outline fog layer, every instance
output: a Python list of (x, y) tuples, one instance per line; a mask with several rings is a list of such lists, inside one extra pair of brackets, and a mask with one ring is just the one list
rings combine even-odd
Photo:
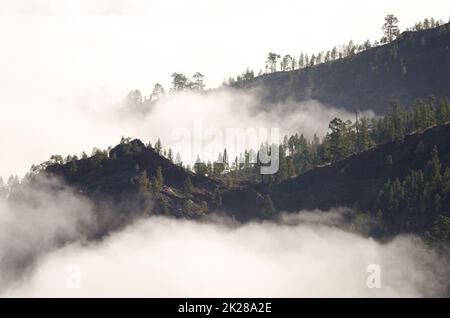
[[(2, 296), (49, 297), (59, 296), (66, 297), (297, 297), (414, 297), (442, 295), (447, 283), (443, 265), (437, 257), (426, 249), (417, 238), (405, 236), (398, 237), (386, 244), (380, 244), (371, 239), (339, 229), (340, 212), (324, 213), (316, 212), (284, 215), (278, 223), (254, 223), (238, 225), (218, 221), (201, 223), (192, 221), (153, 217), (141, 221), (99, 243), (86, 246), (72, 244), (45, 256), (31, 275), (25, 280), (15, 284), (4, 292)], [(366, 282), (371, 273), (366, 272), (372, 263), (380, 268), (380, 288), (369, 288)]]
[[(308, 137), (316, 133), (322, 136), (327, 129), (329, 121), (335, 117), (353, 119), (354, 115), (333, 107), (311, 101), (301, 104), (289, 103), (277, 105), (260, 105), (258, 92), (237, 93), (226, 90), (220, 90), (206, 94), (191, 94), (187, 93), (167, 96), (147, 110), (124, 106), (121, 102), (122, 98), (111, 98), (116, 95), (106, 91), (84, 92), (77, 95), (60, 96), (53, 92), (41, 92), (37, 95), (24, 97), (19, 100), (15, 97), (7, 100), (2, 99), (4, 105), (10, 104), (15, 106), (8, 109), (7, 116), (0, 116), (0, 135), (4, 136), (0, 150), (0, 174), (4, 179), (12, 173), (21, 176), (29, 170), (30, 166), (44, 161), (54, 154), (68, 155), (75, 154), (79, 155), (83, 150), (89, 154), (94, 146), (106, 149), (109, 145), (114, 146), (119, 143), (121, 136), (129, 136), (154, 143), (160, 137), (165, 148), (181, 145), (176, 151), (180, 151), (185, 162), (194, 162), (198, 153), (204, 159), (217, 159), (217, 153), (213, 155), (203, 154), (193, 149), (194, 140), (177, 140), (176, 135), (181, 131), (193, 132), (195, 124), (199, 124), (205, 129), (214, 129), (224, 135), (225, 128), (279, 128), (281, 133), (305, 133)], [(226, 145), (216, 138), (217, 149), (223, 150)], [(269, 109), (265, 112), (255, 111), (262, 108)]]
[(23, 187), (17, 190), (6, 199), (0, 195), (0, 292), (10, 283), (17, 280), (33, 266), (36, 260), (67, 242), (81, 242), (90, 228), (94, 223), (94, 214), (90, 202), (54, 178), (36, 178), (34, 187)]

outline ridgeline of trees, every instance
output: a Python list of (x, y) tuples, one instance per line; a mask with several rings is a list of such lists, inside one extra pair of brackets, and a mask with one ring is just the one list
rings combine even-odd
[[(310, 54), (302, 52), (297, 56), (294, 54), (287, 54), (283, 56), (273, 52), (269, 52), (265, 62), (265, 72), (259, 71), (258, 76), (277, 72), (278, 70), (284, 72), (302, 69), (352, 56), (378, 46), (393, 42), (400, 34), (400, 30), (398, 26), (399, 20), (395, 15), (390, 14), (385, 17), (385, 21), (381, 28), (383, 35), (379, 40), (376, 40), (372, 43), (369, 39), (361, 44), (357, 44), (352, 40), (344, 44), (335, 46), (327, 51), (321, 51), (316, 53)], [(254, 71), (247, 68), (247, 70), (235, 78), (231, 77), (223, 81), (223, 86), (241, 87), (254, 78)], [(417, 23), (412, 27), (405, 30), (407, 31), (418, 31), (430, 29), (438, 27), (444, 24), (445, 21), (425, 18), (424, 20)]]
[[(300, 102), (309, 99), (315, 99), (323, 103), (338, 106), (350, 111), (358, 109), (369, 109), (383, 115), (391, 98), (398, 98), (402, 103), (409, 104), (417, 97), (431, 95), (450, 97), (450, 92), (444, 83), (449, 80), (448, 75), (444, 72), (449, 62), (447, 47), (450, 40), (448, 36), (450, 25), (445, 25), (442, 20), (425, 19), (402, 33), (398, 26), (399, 20), (393, 15), (387, 15), (381, 27), (383, 34), (381, 38), (372, 42), (368, 40), (358, 45), (353, 41), (313, 54), (304, 53), (283, 55), (273, 52), (268, 53), (265, 63), (265, 71), (261, 70), (257, 74), (249, 67), (241, 74), (223, 81), (223, 85), (238, 88), (265, 87), (261, 95), (262, 105), (282, 102), (287, 99)], [(138, 90), (130, 91), (126, 99), (126, 104), (144, 112), (152, 102), (169, 93), (192, 91), (201, 93), (205, 88), (203, 74), (196, 72), (190, 79), (185, 74), (174, 72), (172, 76), (171, 88), (167, 91), (157, 83), (149, 95), (145, 96)]]
[[(172, 80), (171, 86), (169, 92), (175, 93), (180, 92), (193, 91), (200, 92), (205, 90), (204, 76), (201, 72), (196, 72), (191, 79), (181, 73), (174, 72), (171, 76)], [(136, 89), (129, 92), (125, 100), (125, 104), (130, 107), (134, 107), (138, 108), (145, 104), (147, 104), (157, 100), (164, 96), (166, 92), (163, 86), (158, 82), (154, 87), (151, 94), (148, 96), (143, 95), (140, 90)]]
[[(248, 149), (234, 158), (230, 158), (227, 149), (218, 154), (218, 161), (203, 162), (199, 156), (193, 166), (183, 164), (179, 152), (174, 156), (172, 149), (164, 149), (159, 138), (155, 143), (153, 148), (150, 141), (146, 146), (173, 163), (199, 175), (222, 180), (228, 186), (242, 182), (262, 182), (266, 183), (279, 182), (289, 178), (297, 176), (316, 167), (331, 164), (367, 150), (385, 142), (392, 141), (401, 142), (406, 135), (434, 126), (447, 123), (450, 119), (450, 102), (446, 99), (431, 96), (425, 99), (418, 99), (406, 110), (395, 100), (391, 102), (390, 109), (385, 116), (372, 118), (358, 117), (357, 113), (355, 122), (335, 118), (329, 122), (329, 132), (321, 139), (315, 134), (312, 139), (307, 139), (303, 134), (285, 135), (279, 147), (279, 171), (273, 175), (261, 175), (258, 155), (263, 148), (270, 154), (271, 148), (267, 143), (261, 145), (259, 150)], [(49, 160), (37, 165), (33, 165), (22, 181), (25, 182), (41, 171), (51, 166), (68, 164), (72, 173), (76, 174), (79, 169), (77, 163), (79, 159), (89, 159), (89, 168), (94, 169), (100, 167), (105, 160), (116, 159), (118, 153), (109, 147), (105, 150), (94, 148), (89, 157), (84, 151), (80, 156), (74, 155), (63, 156), (59, 155), (52, 155)], [(0, 193), (8, 193), (10, 189), (22, 183), (18, 177), (11, 175), (5, 184), (0, 177)], [(137, 145), (131, 142), (131, 138), (122, 137), (120, 143), (124, 152), (134, 152)], [(162, 175), (155, 184), (157, 190), (162, 187)]]
[[(385, 116), (376, 118), (356, 118), (355, 122), (335, 118), (330, 122), (328, 133), (321, 139), (317, 136), (309, 139), (300, 134), (285, 136), (279, 147), (279, 171), (273, 175), (261, 175), (258, 154), (255, 150), (247, 150), (240, 156), (231, 159), (226, 149), (218, 156), (218, 161), (203, 163), (199, 157), (192, 169), (182, 164), (179, 153), (174, 157), (172, 149), (164, 149), (159, 138), (153, 146), (125, 137), (116, 147), (105, 150), (94, 148), (90, 156), (84, 152), (79, 156), (52, 155), (48, 161), (34, 166), (21, 182), (17, 176), (10, 176), (6, 184), (0, 179), (0, 195), (6, 197), (27, 183), (42, 170), (55, 171), (71, 182), (92, 187), (93, 180), (102, 180), (94, 186), (117, 197), (117, 190), (134, 193), (136, 202), (141, 202), (142, 210), (149, 207), (161, 214), (194, 217), (204, 215), (211, 209), (221, 209), (225, 193), (227, 206), (233, 201), (227, 193), (234, 192), (238, 201), (247, 196), (245, 192), (238, 192), (249, 184), (263, 183), (262, 189), (275, 189), (279, 186), (296, 191), (296, 182), (303, 178), (292, 179), (316, 167), (334, 164), (324, 169), (342, 166), (342, 160), (356, 161), (360, 156), (351, 157), (365, 151), (387, 142), (397, 143), (399, 149), (403, 149), (403, 141), (408, 134), (419, 133), (435, 125), (450, 124), (450, 104), (448, 100), (429, 97), (416, 100), (407, 112), (396, 100), (391, 103), (390, 110)], [(408, 164), (407, 174), (396, 174), (398, 155), (383, 152), (383, 171), (377, 171), (375, 178), (382, 180), (369, 198), (354, 197), (352, 202), (366, 199), (365, 210), (358, 215), (370, 219), (380, 236), (403, 232), (422, 233), (431, 244), (439, 244), (450, 239), (450, 174), (449, 159), (440, 155), (437, 146), (431, 151), (434, 141), (428, 140), (426, 145), (420, 142), (415, 146), (414, 155), (408, 155), (407, 161), (422, 162), (418, 165)], [(268, 192), (257, 194), (250, 202), (257, 212), (256, 217), (270, 218), (276, 214), (278, 204), (286, 199), (277, 192), (273, 193)], [(370, 157), (373, 162), (380, 159)]]
[[(392, 101), (389, 112), (385, 116), (377, 118), (357, 118), (355, 122), (335, 118), (330, 122), (328, 133), (321, 139), (316, 135), (310, 140), (299, 134), (284, 137), (283, 141), (279, 146), (279, 171), (274, 175), (261, 175), (258, 157), (258, 152), (252, 149), (246, 150), (238, 157), (230, 160), (226, 149), (220, 153), (216, 162), (202, 162), (199, 157), (193, 168), (195, 173), (221, 179), (228, 184), (238, 183), (242, 181), (259, 182), (279, 182), (291, 177), (294, 177), (316, 167), (331, 164), (367, 150), (385, 142), (392, 141), (401, 142), (406, 135), (437, 125), (445, 123), (450, 120), (450, 102), (446, 99), (437, 99), (433, 97), (425, 99), (417, 99), (407, 112), (397, 101)], [(267, 143), (261, 146), (266, 148), (269, 154), (271, 149)]]

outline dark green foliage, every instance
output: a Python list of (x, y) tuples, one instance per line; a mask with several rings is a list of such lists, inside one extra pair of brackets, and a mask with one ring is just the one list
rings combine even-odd
[(185, 180), (183, 187), (184, 192), (185, 196), (185, 197), (190, 199), (192, 197), (193, 189), (193, 185), (191, 181), (191, 178), (188, 176)]
[(215, 207), (221, 207), (222, 205), (222, 198), (220, 190), (217, 187), (214, 192), (212, 201)]
[(193, 168), (195, 173), (204, 176), (209, 175), (209, 171), (207, 164), (201, 161), (199, 157), (198, 157), (195, 163)]
[(155, 144), (155, 148), (154, 148), (157, 153), (161, 155), (162, 153), (162, 147), (160, 139), (158, 138), (157, 142)]
[(134, 179), (134, 184), (135, 184), (139, 187), (139, 191), (142, 192), (148, 191), (149, 189), (150, 184), (146, 170), (141, 170), (143, 171), (140, 171), (138, 176)]
[(354, 139), (353, 132), (351, 129), (351, 121), (345, 121), (345, 122), (338, 118), (334, 118), (330, 123), (329, 128), (330, 131), (327, 135), (327, 152), (328, 160), (332, 162), (336, 162), (343, 159), (348, 157), (352, 152), (352, 146)]
[[(447, 101), (443, 100), (437, 105), (433, 96), (424, 100), (420, 99), (416, 100), (408, 112), (402, 108), (398, 101), (391, 101), (389, 112), (385, 116), (371, 119), (356, 116), (357, 122), (345, 121), (339, 118), (334, 118), (329, 125), (329, 131), (321, 142), (316, 135), (310, 140), (306, 139), (302, 133), (284, 137), (283, 142), (278, 146), (279, 154), (279, 171), (274, 175), (264, 176), (259, 173), (262, 165), (259, 161), (259, 155), (249, 155), (257, 153), (253, 150), (246, 150), (243, 157), (239, 161), (237, 157), (230, 166), (226, 149), (219, 156), (219, 161), (207, 165), (198, 158), (193, 170), (200, 175), (207, 175), (221, 180), (226, 183), (228, 187), (241, 181), (246, 181), (267, 183), (278, 182), (300, 175), (316, 167), (333, 163), (346, 159), (354, 155), (370, 149), (380, 144), (392, 141), (399, 143), (409, 134), (429, 128), (436, 124), (437, 113), (446, 113), (442, 110), (448, 108)], [(390, 173), (393, 165), (393, 157), (388, 155), (384, 160), (385, 173)], [(424, 153), (424, 143), (418, 143), (416, 151), (418, 156)], [(272, 149), (267, 145), (262, 145), (260, 149), (266, 148), (269, 154)]]
[(450, 217), (442, 215), (439, 215), (434, 222), (432, 228), (432, 235), (436, 240), (441, 241), (446, 241), (450, 239)]
[[(448, 215), (448, 208), (449, 192), (447, 188), (442, 186), (446, 177), (442, 178), (442, 166), (438, 155), (438, 151), (435, 146), (429, 160), (424, 170), (413, 170), (402, 180), (388, 181), (380, 192), (375, 209), (385, 211), (383, 213), (391, 227), (397, 230), (408, 232), (414, 232), (421, 228), (435, 226), (429, 223), (439, 215)], [(444, 176), (448, 169), (444, 171)], [(444, 206), (443, 202), (448, 202)]]
[(382, 28), (382, 29), (384, 33), (384, 37), (382, 38), (382, 42), (384, 43), (388, 42), (389, 43), (393, 41), (393, 40), (397, 38), (400, 32), (398, 26), (399, 20), (394, 15), (390, 14), (385, 17), (385, 22)]
[(166, 197), (161, 196), (159, 199), (159, 206), (161, 214), (165, 216), (169, 216), (173, 215), (170, 204)]
[(441, 99), (439, 102), (436, 112), (436, 120), (438, 124), (443, 124), (450, 120), (450, 104), (448, 100), (446, 99)]
[(405, 133), (405, 129), (406, 115), (400, 106), (399, 101), (392, 101), (391, 103), (390, 110), (385, 117), (386, 121), (386, 128), (385, 126), (387, 138), (390, 141), (402, 141), (404, 137)]
[(269, 194), (266, 194), (264, 197), (263, 204), (260, 211), (262, 216), (266, 218), (270, 218), (274, 216), (276, 212), (273, 202)]
[(156, 177), (155, 182), (158, 188), (160, 192), (164, 184), (163, 176), (162, 171), (161, 165), (160, 167), (159, 165), (156, 171)]

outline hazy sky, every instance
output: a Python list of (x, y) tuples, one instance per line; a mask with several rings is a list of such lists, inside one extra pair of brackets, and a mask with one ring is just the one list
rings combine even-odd
[[(249, 66), (257, 72), (263, 67), (266, 56), (269, 51), (298, 56), (302, 50), (311, 53), (353, 40), (360, 43), (368, 39), (379, 39), (384, 16), (389, 13), (397, 14), (402, 30), (427, 16), (447, 21), (450, 5), (449, 0), (417, 1), (379, 1), (369, 7), (366, 2), (345, 0), (320, 2), (289, 0), (270, 1), (264, 0), (189, 0), (156, 0), (152, 1), (132, 0), (0, 0), (0, 177), (15, 173), (22, 175), (34, 163), (42, 162), (54, 153), (67, 154), (115, 144), (122, 135), (152, 128), (124, 129), (114, 121), (102, 124), (99, 119), (106, 120), (113, 105), (118, 103), (131, 89), (139, 88), (147, 96), (157, 81), (168, 89), (172, 72), (182, 72), (189, 76), (200, 70), (206, 77), (206, 84), (210, 87), (216, 86), (230, 76), (235, 76)], [(179, 113), (183, 117), (189, 116), (189, 107), (182, 107)], [(162, 132), (152, 130), (152, 136), (160, 136)], [(132, 137), (146, 138), (138, 134)]]
[(2, 90), (20, 89), (27, 93), (36, 89), (55, 89), (61, 88), (92, 89), (101, 87), (122, 94), (132, 88), (138, 88), (147, 93), (157, 80), (168, 86), (171, 72), (177, 71), (191, 75), (196, 71), (204, 72), (208, 86), (217, 86), (225, 77), (234, 76), (249, 66), (257, 71), (262, 68), (267, 53), (271, 50), (284, 54), (288, 53), (298, 55), (302, 50), (310, 52), (326, 49), (350, 40), (361, 42), (368, 38), (377, 40), (381, 35), (380, 27), (386, 14), (393, 13), (398, 16), (402, 29), (425, 17), (441, 18), (447, 21), (450, 10), (450, 2), (446, 0), (418, 1), (402, 1), (382, 0), (369, 6), (366, 2), (350, 0), (334, 1), (323, 0), (319, 3), (312, 1), (284, 0), (275, 1), (261, 0), (154, 0), (150, 1), (132, 0), (0, 0), (0, 35), (2, 42), (0, 53), (0, 81)]

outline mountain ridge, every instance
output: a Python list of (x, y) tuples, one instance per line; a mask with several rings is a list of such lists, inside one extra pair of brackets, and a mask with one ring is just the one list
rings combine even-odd
[[(74, 172), (72, 163), (54, 164), (41, 173), (49, 173), (62, 178), (65, 182), (96, 202), (109, 201), (120, 218), (115, 222), (115, 226), (120, 226), (126, 216), (141, 216), (158, 214), (191, 219), (201, 219), (213, 212), (223, 214), (242, 222), (274, 218), (281, 212), (296, 212), (304, 210), (327, 210), (338, 207), (348, 207), (373, 219), (378, 207), (378, 200), (387, 183), (396, 180), (403, 180), (416, 170), (427, 172), (435, 152), (442, 165), (442, 176), (446, 167), (450, 167), (450, 123), (436, 126), (405, 136), (403, 141), (391, 141), (332, 164), (312, 169), (296, 177), (273, 183), (247, 183), (229, 187), (223, 181), (195, 174), (173, 163), (161, 155), (154, 149), (136, 139), (126, 143), (122, 143), (111, 149), (109, 156), (98, 159), (95, 155), (89, 158), (75, 160), (77, 168)], [(414, 229), (398, 226), (391, 229), (391, 233), (411, 232), (420, 233), (429, 230), (438, 215), (430, 212), (420, 217), (420, 226)], [(441, 199), (441, 207), (448, 207), (450, 203), (450, 192), (445, 192)], [(158, 175), (157, 169), (161, 169), (164, 180), (159, 189), (154, 190)], [(386, 167), (387, 157), (391, 157), (390, 168)], [(190, 186), (185, 185), (188, 179)]]
[(289, 99), (300, 102), (310, 99), (314, 99), (320, 102), (342, 108), (353, 112), (359, 110), (372, 110), (377, 114), (385, 113), (389, 104), (392, 99), (398, 99), (403, 105), (409, 105), (417, 98), (432, 95), (439, 97), (450, 97), (450, 87), (446, 83), (450, 82), (450, 22), (435, 28), (417, 31), (405, 31), (397, 39), (390, 43), (368, 49), (355, 55), (308, 67), (302, 69), (264, 74), (242, 83), (231, 84), (233, 88), (243, 90), (261, 88), (262, 94), (261, 100), (267, 104), (282, 103)]

